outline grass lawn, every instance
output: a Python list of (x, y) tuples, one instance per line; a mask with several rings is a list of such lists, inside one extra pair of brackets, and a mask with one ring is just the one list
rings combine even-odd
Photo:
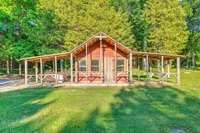
[(33, 132), (52, 133), (99, 133), (103, 132), (116, 133), (168, 133), (172, 129), (177, 128), (181, 128), (185, 130), (189, 133), (200, 133), (200, 71), (190, 71), (185, 70), (182, 73), (182, 85), (172, 87), (168, 86), (159, 88), (141, 86), (133, 87), (112, 87), (76, 88), (48, 88), (26, 89), (9, 92), (0, 93), (0, 132), (5, 133), (9, 133), (13, 132), (20, 133), (29, 133)]

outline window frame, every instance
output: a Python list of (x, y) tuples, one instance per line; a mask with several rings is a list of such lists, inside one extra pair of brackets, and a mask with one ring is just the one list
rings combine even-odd
[[(115, 71), (120, 72), (125, 72), (125, 59), (123, 58), (117, 58), (116, 63), (116, 68), (117, 70)], [(123, 65), (122, 63), (123, 66), (120, 65), (119, 67), (118, 62), (119, 60), (123, 61)], [(120, 70), (117, 68), (121, 67)]]
[[(94, 72), (100, 72), (100, 59), (98, 58), (94, 58), (92, 59), (91, 60), (91, 71)], [(98, 65), (95, 65), (96, 68), (98, 68), (98, 70), (93, 70), (93, 66), (94, 67), (92, 63), (95, 59), (96, 60), (98, 61)]]
[[(87, 64), (86, 64), (86, 59), (85, 58), (82, 58), (79, 60), (79, 70), (80, 72), (86, 72), (87, 71)], [(85, 62), (85, 66), (81, 65), (81, 63), (83, 61)], [(84, 68), (82, 69), (82, 68)], [(83, 70), (83, 69), (85, 69)]]

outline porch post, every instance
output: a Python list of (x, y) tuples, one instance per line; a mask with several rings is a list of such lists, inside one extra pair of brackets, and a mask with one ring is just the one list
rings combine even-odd
[(21, 69), (22, 67), (20, 62), (19, 65), (19, 74), (21, 77), (22, 74)]
[(55, 72), (55, 81), (57, 84), (58, 80), (58, 75), (57, 62), (57, 56), (55, 56), (54, 59)]
[(98, 38), (100, 39), (100, 61), (101, 59), (100, 64), (100, 68), (101, 70), (100, 69), (101, 73), (101, 79), (103, 83), (104, 81), (104, 75), (103, 62), (103, 50), (102, 37)]
[(137, 63), (138, 73), (137, 71), (138, 81), (140, 78), (140, 61), (138, 56), (137, 58)]
[(160, 79), (161, 78), (160, 71), (160, 60), (161, 59), (157, 60), (157, 68), (158, 78)]
[(167, 68), (168, 72), (167, 73), (168, 78), (170, 78), (170, 65), (171, 67), (170, 61), (168, 61)]
[(40, 60), (40, 82), (43, 83), (43, 62), (41, 57)]
[(88, 82), (88, 51), (87, 47), (88, 49), (88, 44), (86, 42), (86, 52), (85, 50), (86, 57), (85, 55), (86, 61), (86, 82)]
[(176, 80), (177, 84), (180, 84), (180, 57), (177, 57), (177, 62), (176, 60), (177, 64), (176, 76)]
[(164, 72), (165, 74), (164, 69), (164, 58), (165, 57), (161, 56), (161, 73), (162, 83), (164, 80)]
[(130, 82), (129, 80), (130, 84), (132, 81), (132, 51), (130, 54), (130, 59), (129, 57), (130, 61), (129, 66), (130, 64), (129, 69), (130, 72), (129, 73), (129, 78)]
[(70, 60), (71, 70), (71, 83), (73, 83), (73, 54), (71, 52), (70, 56)]
[(115, 83), (117, 83), (117, 47), (115, 42), (115, 66), (114, 64), (115, 68), (115, 70), (114, 68), (115, 72), (114, 75), (115, 73), (114, 79), (115, 77)]
[(147, 53), (146, 55), (146, 75), (149, 80), (149, 58)]
[(25, 84), (27, 87), (28, 83), (28, 62), (29, 61), (25, 60)]
[(38, 62), (36, 62), (35, 65), (35, 78), (37, 84), (38, 82)]
[(76, 58), (75, 61), (75, 82), (78, 82), (78, 63)]

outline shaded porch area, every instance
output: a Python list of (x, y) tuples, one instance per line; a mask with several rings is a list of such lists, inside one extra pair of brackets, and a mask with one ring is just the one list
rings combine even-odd
[[(165, 82), (176, 83), (180, 84), (180, 60), (181, 56), (177, 55), (170, 55), (154, 53), (144, 52), (140, 52), (132, 51), (128, 56), (125, 74), (125, 78), (127, 78), (127, 82), (115, 82), (121, 73), (117, 71), (117, 65), (113, 73), (113, 77), (114, 81), (110, 82), (105, 82), (105, 80), (95, 81), (91, 80), (94, 78), (100, 78), (101, 72), (100, 71), (96, 72), (92, 72), (87, 70), (92, 66), (86, 65), (86, 70), (83, 72), (79, 71), (76, 58), (72, 53), (68, 52), (56, 54), (52, 54), (27, 58), (21, 59), (21, 64), (24, 64), (24, 73), (25, 85), (42, 84), (59, 84), (68, 85), (72, 84), (86, 85), (90, 84), (97, 85), (104, 84), (105, 86), (114, 85), (127, 85), (134, 84), (140, 82), (146, 82), (146, 81), (163, 83)], [(79, 82), (78, 78), (84, 78), (86, 82)], [(101, 79), (105, 79), (103, 74), (103, 78)], [(117, 64), (117, 62), (114, 63)]]

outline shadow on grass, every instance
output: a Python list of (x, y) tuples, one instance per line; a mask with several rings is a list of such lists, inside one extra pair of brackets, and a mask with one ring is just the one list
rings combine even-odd
[(27, 118), (34, 115), (36, 113), (43, 108), (44, 108), (50, 104), (51, 104), (55, 101), (45, 102), (47, 103), (42, 103), (39, 101), (54, 90), (50, 89), (43, 89), (39, 88), (41, 89), (27, 89), (12, 91), (8, 92), (0, 93), (0, 132), (27, 132), (24, 130), (26, 126), (26, 129), (28, 129), (30, 133), (31, 131), (31, 122), (27, 122), (20, 124), (16, 123)]
[(200, 110), (200, 100), (192, 94), (187, 94), (187, 93), (176, 88), (170, 87), (157, 88), (149, 87), (140, 86), (136, 87), (125, 87), (121, 89), (118, 93), (114, 95), (114, 102), (110, 106), (110, 110), (107, 112), (101, 113), (100, 108), (96, 108), (93, 112), (91, 112), (88, 118), (80, 122), (74, 121), (73, 120), (66, 123), (64, 128), (59, 131), (62, 133), (74, 133), (78, 132), (85, 133), (99, 133), (103, 132), (124, 133), (160, 133), (164, 132), (165, 133), (177, 128), (183, 129), (188, 132), (192, 132), (195, 133), (200, 132)]
[[(73, 92), (71, 89), (69, 94), (67, 90), (62, 90), (58, 93), (53, 93), (53, 100), (49, 96), (47, 102), (44, 102), (46, 96), (56, 89), (29, 89), (3, 93), (0, 93), (0, 132), (45, 132), (46, 127), (53, 126), (47, 131), (51, 131), (54, 127), (56, 128), (55, 132), (66, 133), (106, 133), (104, 132), (119, 133), (166, 133), (175, 128), (180, 128), (190, 133), (196, 133), (200, 132), (200, 100), (196, 94), (172, 87), (167, 86), (160, 88), (141, 86), (135, 87), (124, 87), (109, 96), (113, 98), (113, 101), (107, 100), (108, 96), (103, 96), (105, 99), (105, 104), (100, 105), (96, 102), (94, 96), (94, 101), (83, 101), (93, 106), (94, 107), (89, 106), (86, 104), (81, 104), (82, 98), (78, 90)], [(79, 106), (77, 112), (63, 111), (62, 108), (71, 109), (69, 108), (75, 105), (69, 105), (68, 101), (74, 101), (68, 98), (75, 98), (76, 100), (80, 100), (80, 104), (75, 103)], [(55, 103), (54, 105), (50, 107), (51, 110), (45, 115), (28, 120), (26, 118), (34, 117), (40, 110), (48, 110), (49, 105)], [(110, 105), (107, 111), (103, 110), (106, 103)], [(80, 117), (84, 113), (88, 113), (87, 117)], [(25, 121), (26, 122), (17, 124), (17, 121)], [(86, 112), (81, 110), (85, 108), (92, 108), (90, 109), (86, 109)], [(62, 119), (62, 117), (67, 117), (71, 119)], [(87, 91), (87, 95), (92, 94)], [(55, 125), (55, 121), (58, 121), (57, 125)], [(63, 115), (63, 113), (68, 113), (70, 114)], [(92, 91), (94, 94), (94, 87)], [(80, 95), (78, 97), (74, 95)], [(61, 105), (60, 102), (64, 102)], [(59, 98), (56, 102), (58, 96)], [(40, 102), (41, 99), (43, 102)], [(56, 107), (61, 109), (54, 108)]]

